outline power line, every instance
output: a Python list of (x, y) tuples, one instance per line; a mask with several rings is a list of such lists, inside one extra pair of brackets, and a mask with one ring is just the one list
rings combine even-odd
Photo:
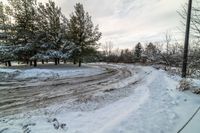
[(180, 133), (189, 123), (194, 117), (198, 112), (200, 109), (200, 105), (197, 110), (195, 112), (190, 118), (183, 126), (177, 133)]

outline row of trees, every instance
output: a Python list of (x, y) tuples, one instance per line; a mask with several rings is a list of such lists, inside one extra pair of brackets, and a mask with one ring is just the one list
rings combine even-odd
[[(122, 63), (137, 63), (135, 62), (141, 63), (160, 64), (161, 64), (173, 67), (181, 67), (182, 64), (183, 50), (184, 52), (183, 45), (177, 42), (173, 42), (168, 38), (172, 38), (171, 37), (170, 35), (165, 35), (168, 36), (165, 41), (165, 43), (154, 43), (144, 44), (138, 43), (135, 47), (134, 49), (130, 50), (129, 49), (121, 50), (118, 49), (113, 51), (112, 46), (103, 46), (103, 50), (99, 59), (101, 61), (109, 62)], [(200, 67), (200, 61), (199, 63), (200, 55), (200, 47), (197, 42), (194, 41), (191, 45), (189, 52), (189, 60), (188, 65), (189, 63), (189, 68), (195, 68), (195, 69)], [(105, 45), (109, 45), (112, 43), (108, 43)], [(110, 48), (112, 49), (108, 49), (109, 48)]]
[[(129, 49), (119, 50), (120, 49), (113, 50), (111, 44), (113, 43), (106, 43), (107, 46), (103, 46), (103, 51), (101, 52), (102, 58), (100, 59), (107, 62), (124, 63), (129, 63), (144, 62), (142, 63), (150, 62), (154, 63), (152, 62), (158, 61), (158, 58), (160, 58), (159, 54), (161, 53), (161, 50), (158, 48), (152, 43), (150, 43), (143, 47), (141, 43), (138, 43), (135, 47), (134, 49), (130, 50)], [(105, 49), (105, 48), (109, 48), (110, 49)]]
[(11, 67), (11, 61), (19, 61), (28, 63), (31, 65), (37, 66), (37, 62), (40, 61), (44, 64), (44, 61), (54, 60), (55, 64), (59, 64), (60, 60), (66, 61), (67, 60), (73, 60), (74, 63), (79, 62), (79, 66), (81, 66), (81, 62), (83, 61), (84, 57), (91, 56), (91, 54), (95, 53), (98, 46), (98, 41), (102, 35), (99, 31), (98, 26), (94, 26), (90, 15), (86, 12), (85, 12), (82, 4), (78, 3), (74, 6), (75, 10), (71, 15), (69, 19), (65, 17), (61, 11), (60, 7), (56, 6), (55, 2), (51, 1), (51, 0), (47, 3), (39, 3), (35, 0), (8, 0), (9, 6), (5, 5), (0, 1), (0, 13), (1, 11), (0, 20), (0, 62), (5, 63)]

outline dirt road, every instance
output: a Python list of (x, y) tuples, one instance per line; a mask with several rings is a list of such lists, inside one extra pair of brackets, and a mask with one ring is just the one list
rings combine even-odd
[[(99, 91), (108, 91), (116, 88), (112, 87), (120, 81), (125, 80), (132, 76), (135, 71), (129, 67), (124, 66), (110, 65), (96, 65), (99, 67), (104, 67), (107, 71), (99, 75), (84, 77), (78, 77), (61, 79), (57, 79), (48, 81), (32, 82), (31, 80), (23, 81), (14, 81), (1, 84), (0, 89), (0, 117), (19, 113), (49, 106), (49, 105), (58, 104), (63, 102), (70, 102), (79, 99), (88, 95), (89, 94), (93, 94)], [(129, 81), (127, 85), (134, 83), (136, 81)]]

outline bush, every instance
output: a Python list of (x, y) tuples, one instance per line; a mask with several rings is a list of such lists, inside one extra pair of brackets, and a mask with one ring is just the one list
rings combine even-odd
[(196, 89), (195, 90), (194, 88), (193, 93), (198, 94), (200, 95), (200, 88)]
[(192, 82), (191, 81), (186, 79), (182, 79), (180, 82), (178, 87), (176, 88), (181, 91), (191, 90), (192, 88)]

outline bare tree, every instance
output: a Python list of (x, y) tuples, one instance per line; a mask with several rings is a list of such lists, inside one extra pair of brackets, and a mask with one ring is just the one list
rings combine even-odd
[(102, 45), (102, 49), (106, 56), (112, 55), (111, 54), (113, 50), (113, 43), (111, 41), (107, 41), (107, 43), (106, 41), (104, 45)]
[(169, 49), (171, 41), (172, 40), (171, 37), (171, 35), (168, 30), (165, 35), (166, 49), (167, 55), (169, 55), (169, 50), (170, 48)]
[[(194, 38), (200, 39), (200, 2), (196, 1), (197, 2), (193, 1), (196, 3), (193, 4), (191, 18), (191, 33)], [(184, 5), (183, 5), (181, 10), (177, 12), (179, 13), (178, 14), (182, 17), (182, 21), (181, 22), (184, 27), (186, 26), (187, 12), (187, 4), (186, 4)], [(183, 32), (185, 32), (184, 30)]]

